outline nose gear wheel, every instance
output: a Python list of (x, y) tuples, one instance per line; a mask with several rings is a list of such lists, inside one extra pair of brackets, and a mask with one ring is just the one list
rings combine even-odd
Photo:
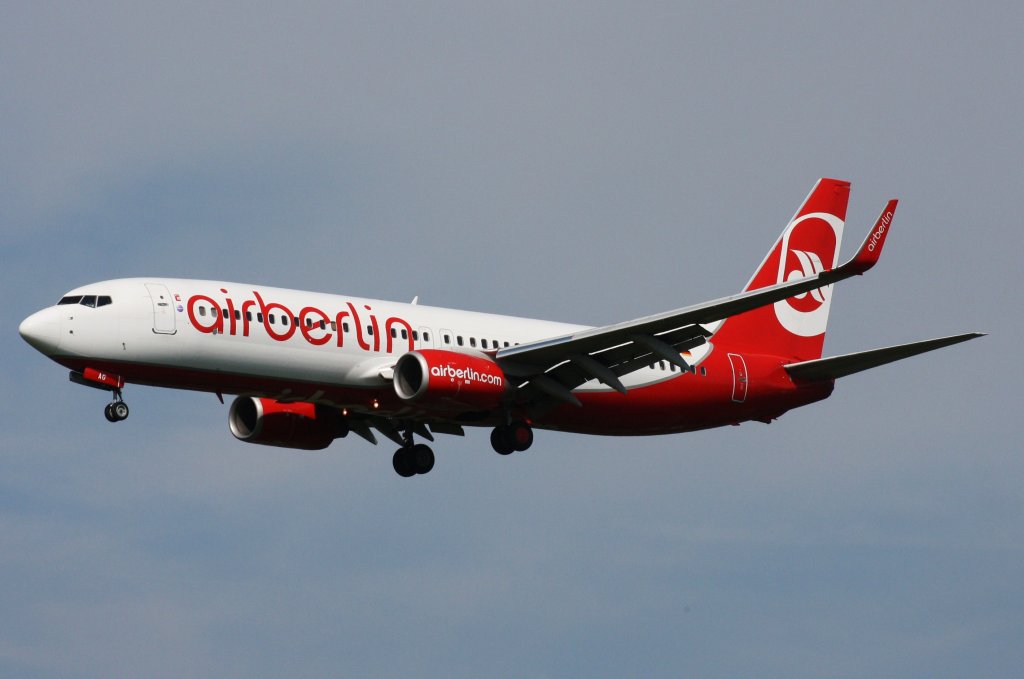
[(130, 411), (127, 405), (122, 399), (120, 390), (114, 391), (114, 401), (106, 405), (104, 411), (105, 418), (110, 422), (118, 422), (127, 419)]

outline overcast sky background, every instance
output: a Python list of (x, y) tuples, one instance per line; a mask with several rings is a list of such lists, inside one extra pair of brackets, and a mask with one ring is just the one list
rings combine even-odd
[[(3, 288), (0, 486), (0, 674), (7, 676), (489, 676), (911, 677), (1012, 676), (1024, 665), (1024, 487), (1020, 434), (1022, 96), (1024, 10), (1019, 3), (783, 3), (611, 6), (586, 3), (426, 4), (259, 3), (11, 2), (0, 11), (0, 281)], [(491, 451), (485, 430), (439, 439), (431, 475), (401, 480), (391, 469), (392, 446), (347, 439), (318, 454), (252, 446), (235, 441), (214, 395), (129, 387), (130, 420), (114, 427), (103, 419), (104, 394), (68, 384), (66, 372), (21, 342), (19, 321), (84, 282), (139, 275), (213, 278), (403, 300), (592, 324), (611, 323), (735, 292), (741, 287), (818, 176), (852, 180), (845, 258), (890, 196), (902, 199), (881, 264), (868, 275), (839, 285), (832, 308), (827, 355), (978, 329), (990, 337), (844, 379), (830, 399), (763, 424), (651, 439), (608, 439), (539, 432), (532, 450), (503, 459)]]

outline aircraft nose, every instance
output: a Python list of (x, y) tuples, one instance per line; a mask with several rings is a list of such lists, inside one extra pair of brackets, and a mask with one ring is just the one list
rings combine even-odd
[(49, 355), (57, 350), (60, 338), (59, 316), (51, 309), (45, 309), (31, 315), (21, 322), (19, 326), (19, 333), (25, 341), (42, 353)]

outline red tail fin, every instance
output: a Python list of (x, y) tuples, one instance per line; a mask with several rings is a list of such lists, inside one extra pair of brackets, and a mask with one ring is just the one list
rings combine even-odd
[[(816, 184), (803, 204), (786, 227), (744, 290), (753, 290), (833, 269), (837, 264), (849, 194), (850, 183), (822, 177)], [(819, 358), (822, 352), (833, 286), (828, 286), (729, 318), (720, 327), (711, 340), (713, 344), (750, 353), (777, 355), (804, 361)]]

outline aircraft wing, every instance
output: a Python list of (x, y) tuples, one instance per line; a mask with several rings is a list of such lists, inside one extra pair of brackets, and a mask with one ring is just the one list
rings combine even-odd
[(702, 325), (715, 322), (862, 274), (877, 264), (890, 227), (897, 200), (890, 200), (853, 258), (836, 268), (815, 275), (617, 324), (584, 330), (579, 332), (502, 349), (496, 352), (495, 358), (506, 374), (523, 379), (520, 389), (527, 388), (561, 401), (578, 405), (579, 401), (569, 392), (585, 382), (594, 378), (624, 394), (625, 389), (618, 377), (640, 369), (651, 362), (664, 359), (686, 370), (691, 369), (679, 352), (702, 345), (710, 334)]

